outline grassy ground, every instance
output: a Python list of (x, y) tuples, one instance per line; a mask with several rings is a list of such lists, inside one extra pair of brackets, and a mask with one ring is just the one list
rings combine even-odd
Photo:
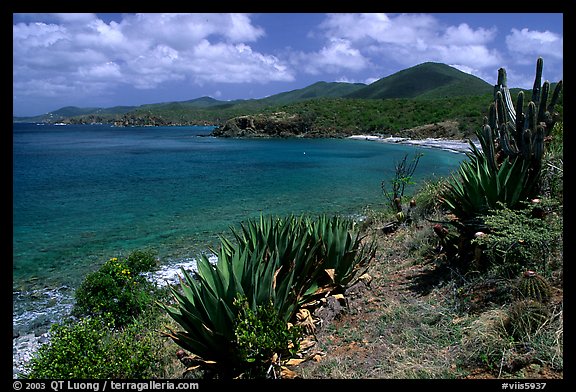
[(552, 379), (563, 378), (563, 308), (561, 276), (554, 281), (552, 298), (547, 305), (546, 320), (538, 329), (519, 339), (510, 337), (504, 328), (509, 319), (511, 302), (510, 286), (513, 282), (486, 276), (474, 278), (462, 276), (443, 261), (442, 252), (436, 246), (431, 222), (423, 220), (416, 224), (401, 228), (388, 235), (378, 231), (378, 222), (372, 224), (366, 231), (376, 237), (379, 251), (368, 272), (372, 280), (364, 279), (346, 292), (347, 303), (332, 306), (330, 311), (318, 312), (322, 317), (316, 320), (316, 344), (306, 353), (310, 359), (292, 368), (299, 377), (307, 379), (455, 379), (478, 378)]

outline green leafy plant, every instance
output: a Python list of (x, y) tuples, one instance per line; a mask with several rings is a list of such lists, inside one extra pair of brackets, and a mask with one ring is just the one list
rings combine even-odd
[(485, 223), (489, 229), (489, 234), (475, 238), (473, 242), (481, 246), (492, 266), (500, 268), (505, 275), (514, 276), (528, 269), (547, 271), (547, 259), (560, 245), (562, 233), (562, 226), (561, 221), (552, 215), (545, 219), (534, 217), (532, 203), (523, 203), (524, 209), (514, 210), (507, 208), (492, 210), (484, 218)]
[(151, 293), (154, 287), (152, 283), (148, 281), (142, 272), (148, 271), (157, 264), (151, 252), (135, 251), (124, 258), (112, 257), (97, 270), (87, 275), (75, 292), (76, 302), (71, 314), (79, 317), (84, 316), (96, 316), (108, 314), (112, 316), (115, 326), (120, 327), (129, 323), (142, 312), (145, 308), (153, 303), (154, 299)]
[(405, 154), (402, 160), (396, 163), (395, 168), (395, 175), (390, 181), (392, 190), (388, 190), (387, 181), (382, 181), (381, 186), (384, 195), (387, 199), (390, 207), (397, 212), (402, 212), (402, 200), (404, 196), (404, 192), (407, 185), (413, 184), (412, 179), (420, 159), (424, 155), (421, 153), (417, 153), (412, 159), (411, 163), (406, 163), (408, 154)]
[(158, 261), (155, 256), (155, 252), (151, 250), (135, 250), (130, 252), (126, 258), (125, 257), (125, 262), (127, 266), (133, 274), (139, 274), (147, 272), (152, 271), (158, 266)]
[(239, 313), (236, 321), (235, 334), (239, 355), (245, 365), (245, 369), (240, 369), (246, 378), (255, 378), (272, 377), (270, 370), (280, 368), (281, 359), (295, 356), (300, 346), (299, 342), (303, 336), (303, 332), (300, 326), (290, 326), (279, 317), (275, 308), (271, 302), (265, 305), (258, 306), (255, 312), (250, 308), (245, 298), (238, 297), (236, 304)]
[(349, 285), (353, 283), (355, 278), (365, 272), (369, 263), (375, 257), (375, 242), (364, 242), (367, 238), (355, 232), (354, 221), (337, 216), (329, 218), (325, 214), (312, 221), (309, 217), (306, 221), (307, 230), (311, 231), (313, 235), (313, 242), (323, 244), (318, 250), (320, 254), (316, 258), (323, 260), (322, 269), (327, 273), (319, 278), (318, 287), (328, 287), (333, 291), (342, 291)]
[(472, 151), (465, 153), (469, 159), (461, 163), (457, 173), (449, 178), (441, 195), (441, 202), (462, 221), (473, 219), (488, 212), (488, 210), (498, 208), (501, 204), (513, 208), (518, 206), (519, 202), (525, 200), (531, 193), (528, 184), (529, 178), (524, 161), (519, 159), (504, 162), (497, 168), (492, 166), (484, 153), (478, 150), (474, 144), (470, 143)]
[(41, 346), (26, 366), (24, 378), (37, 379), (135, 379), (156, 377), (161, 371), (161, 353), (164, 347), (164, 342), (155, 330), (154, 317), (142, 318), (126, 326), (121, 330), (113, 329), (114, 321), (108, 316), (98, 316), (96, 317), (86, 317), (76, 322), (70, 320), (60, 323), (53, 324), (50, 330), (50, 338), (49, 342)]
[[(365, 242), (366, 238), (357, 231), (352, 220), (337, 216), (329, 217), (322, 215), (314, 219), (303, 216), (299, 217), (291, 216), (280, 218), (262, 216), (240, 225), (240, 229), (231, 229), (235, 242), (222, 237), (223, 250), (230, 256), (235, 252), (247, 250), (251, 253), (258, 248), (262, 251), (274, 249), (283, 255), (283, 260), (293, 260), (294, 266), (284, 264), (283, 269), (277, 277), (277, 282), (284, 281), (287, 277), (286, 272), (294, 268), (293, 287), (297, 287), (297, 303), (305, 303), (321, 286), (326, 291), (341, 290), (352, 282), (354, 278), (366, 269), (369, 262), (375, 255), (375, 242)], [(293, 240), (298, 240), (299, 246), (295, 246)]]

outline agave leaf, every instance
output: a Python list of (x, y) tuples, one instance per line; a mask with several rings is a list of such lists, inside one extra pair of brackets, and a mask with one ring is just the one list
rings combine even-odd
[(201, 282), (201, 286), (205, 288), (210, 291), (213, 296), (217, 296), (219, 292), (223, 292), (223, 287), (222, 282), (219, 281), (217, 273), (215, 273), (215, 269), (208, 259), (205, 255), (204, 255), (197, 260), (197, 279)]
[[(213, 340), (210, 338), (213, 334), (211, 330), (206, 327), (202, 319), (196, 316), (196, 315), (185, 310), (180, 309), (180, 312), (169, 312), (170, 316), (177, 322), (182, 326), (185, 332), (179, 332), (179, 334), (186, 334), (190, 337), (204, 342)], [(189, 349), (191, 351), (195, 353), (200, 355), (197, 351)]]
[(205, 343), (207, 342), (203, 339), (198, 339), (191, 336), (185, 333), (177, 332), (172, 336), (171, 335), (172, 340), (181, 347), (199, 356), (199, 357), (207, 359), (210, 358), (216, 359), (216, 357), (219, 353), (211, 349), (210, 345)]

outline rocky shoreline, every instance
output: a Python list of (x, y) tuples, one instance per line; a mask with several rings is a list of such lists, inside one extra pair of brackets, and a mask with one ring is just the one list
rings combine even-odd
[(44, 344), (49, 342), (49, 333), (47, 332), (38, 335), (34, 333), (19, 336), (13, 338), (13, 378), (17, 379), (19, 375), (25, 371), (25, 366), (31, 359), (39, 348)]
[[(42, 323), (37, 324), (32, 331), (28, 331), (13, 329), (13, 379), (18, 379), (20, 374), (24, 373), (26, 365), (31, 359), (42, 345), (50, 342), (50, 334), (49, 330), (52, 323), (47, 321)], [(193, 258), (185, 258), (175, 262), (171, 262), (161, 266), (156, 270), (145, 274), (148, 280), (161, 287), (168, 285), (178, 285), (181, 268), (189, 270), (196, 270), (196, 260)], [(72, 307), (63, 309), (64, 314), (60, 315), (63, 317), (68, 314)], [(209, 260), (214, 263), (218, 259), (213, 255), (209, 255)]]
[[(319, 127), (311, 120), (300, 115), (283, 112), (274, 112), (276, 113), (239, 116), (229, 119), (224, 125), (217, 127), (212, 131), (211, 136), (230, 138), (290, 138), (294, 137), (309, 138), (367, 138), (390, 139), (382, 141), (405, 142), (418, 140), (421, 142), (410, 142), (428, 146), (434, 146), (443, 144), (460, 151), (468, 147), (467, 139), (476, 139), (474, 131), (461, 131), (459, 122), (450, 120), (431, 124), (427, 124), (392, 132), (388, 131), (368, 132), (359, 135), (359, 129), (337, 129), (329, 127)], [(451, 147), (448, 141), (462, 144), (465, 148), (455, 144)]]
[[(348, 137), (351, 139), (377, 141), (375, 142), (392, 143), (407, 144), (430, 148), (435, 148), (460, 153), (464, 153), (471, 150), (470, 144), (468, 140), (457, 140), (438, 138), (410, 139), (411, 138), (388, 136), (388, 137), (369, 135), (355, 135)], [(476, 139), (472, 141), (476, 147), (481, 148), (479, 143)]]

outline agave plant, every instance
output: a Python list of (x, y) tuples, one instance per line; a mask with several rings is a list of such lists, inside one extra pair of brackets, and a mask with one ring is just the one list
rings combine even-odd
[(343, 289), (352, 283), (355, 277), (359, 276), (365, 271), (370, 260), (374, 258), (375, 252), (375, 247), (374, 242), (364, 244), (365, 237), (360, 235), (359, 232), (353, 233), (354, 221), (336, 216), (329, 218), (325, 215), (318, 218), (318, 220), (307, 223), (312, 231), (316, 243), (321, 243), (322, 247), (318, 250), (323, 253), (319, 256), (324, 260), (322, 267), (331, 281), (325, 283), (333, 289)]
[[(274, 278), (273, 283), (276, 289), (271, 295), (276, 295), (276, 298), (270, 297), (278, 311), (284, 317), (286, 321), (290, 320), (297, 310), (296, 305), (306, 302), (318, 289), (318, 277), (322, 272), (322, 263), (324, 259), (319, 256), (322, 243), (317, 241), (307, 227), (309, 222), (306, 218), (290, 216), (282, 218), (261, 216), (258, 220), (251, 220), (240, 225), (240, 230), (231, 229), (235, 242), (223, 237), (220, 253), (222, 257), (229, 257), (237, 253), (260, 254), (262, 258), (261, 262), (268, 263), (272, 260), (273, 269), (272, 273)], [(237, 275), (242, 277), (242, 286), (248, 289), (246, 296), (253, 310), (258, 305), (262, 305), (267, 299), (264, 295), (254, 292), (260, 290), (260, 285), (253, 281), (253, 273), (249, 270), (238, 271)]]
[[(253, 313), (271, 303), (280, 319), (286, 324), (293, 319), (300, 305), (309, 301), (314, 295), (332, 290), (351, 281), (358, 269), (365, 266), (375, 254), (375, 246), (365, 246), (357, 235), (353, 240), (349, 231), (352, 226), (350, 222), (321, 217), (316, 221), (301, 217), (265, 218), (261, 216), (259, 220), (251, 220), (241, 226), (239, 230), (232, 230), (235, 241), (223, 238), (217, 253), (218, 261), (213, 265), (204, 254), (198, 259), (195, 276), (182, 269), (181, 290), (171, 288), (175, 304), (160, 304), (184, 330), (167, 333), (178, 345), (194, 354), (199, 364), (229, 371), (243, 368), (243, 357), (239, 352), (234, 333), (242, 310), (236, 305), (239, 297), (243, 298), (243, 302)], [(334, 279), (325, 284), (326, 269), (332, 270)]]
[(487, 213), (490, 210), (498, 208), (503, 204), (513, 208), (530, 195), (530, 179), (526, 161), (518, 158), (504, 161), (499, 167), (493, 167), (485, 154), (478, 150), (474, 144), (470, 142), (472, 151), (467, 153), (468, 160), (463, 161), (458, 170), (457, 175), (452, 175), (448, 180), (442, 194), (442, 204), (450, 210), (462, 221), (466, 221)]
[[(274, 249), (280, 254), (285, 254), (284, 260), (296, 260), (294, 268), (297, 279), (305, 279), (305, 281), (298, 283), (297, 287), (308, 287), (308, 290), (300, 290), (299, 302), (304, 302), (315, 294), (317, 290), (327, 291), (344, 288), (352, 282), (355, 276), (359, 276), (359, 272), (364, 270), (369, 262), (375, 256), (375, 243), (364, 243), (365, 237), (354, 231), (354, 224), (352, 220), (336, 216), (330, 218), (323, 214), (316, 219), (308, 217), (265, 218), (261, 216), (259, 220), (251, 220), (241, 225), (240, 230), (232, 230), (236, 243), (222, 237), (223, 248), (230, 254), (234, 251), (235, 246), (252, 251), (259, 247), (263, 249)], [(305, 257), (297, 257), (285, 253), (289, 250), (296, 250), (294, 246), (287, 247), (291, 239), (300, 239), (299, 244), (305, 244), (309, 241), (316, 246), (307, 250), (318, 263), (307, 262)], [(284, 266), (285, 272), (293, 267)]]

